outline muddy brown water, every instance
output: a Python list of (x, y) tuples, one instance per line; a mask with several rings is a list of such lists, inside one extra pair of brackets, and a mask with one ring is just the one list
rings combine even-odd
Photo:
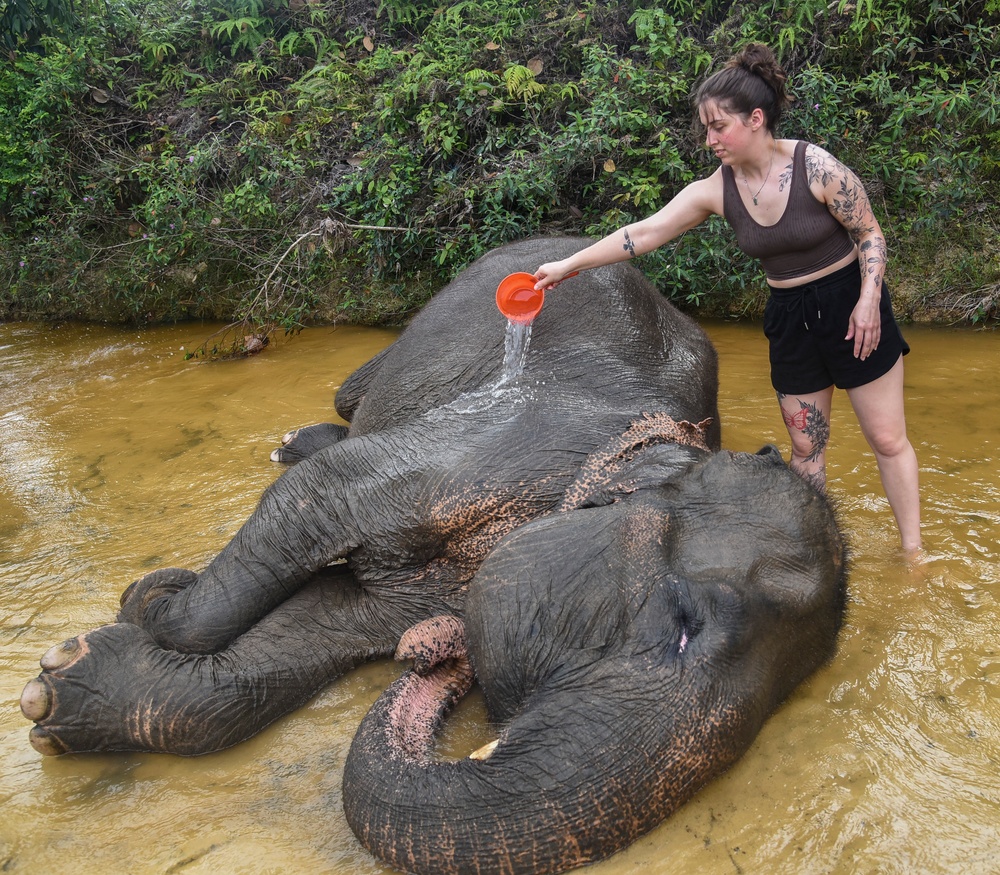
[[(349, 372), (393, 339), (394, 332), (340, 327), (312, 329), (254, 359), (220, 364), (185, 362), (182, 356), (213, 328), (193, 325), (136, 332), (95, 327), (0, 324), (0, 807), (0, 871), (32, 873), (248, 873), (384, 873), (355, 841), (343, 818), (339, 793), (342, 764), (354, 729), (374, 698), (398, 672), (390, 663), (372, 664), (331, 686), (306, 706), (236, 749), (191, 760), (160, 755), (96, 755), (43, 759), (30, 747), (17, 699), (48, 646), (112, 619), (123, 586), (152, 568), (175, 564), (200, 569), (228, 540), (278, 473), (267, 454), (288, 427), (330, 419), (332, 394)], [(613, 859), (586, 870), (597, 875), (624, 873), (1000, 873), (1000, 476), (997, 472), (1000, 336), (990, 333), (911, 326), (906, 378), (909, 428), (921, 464), (926, 562), (914, 568), (897, 555), (897, 537), (874, 467), (842, 393), (835, 398), (829, 483), (853, 551), (852, 599), (838, 654), (771, 718), (748, 755), (662, 826)], [(768, 441), (788, 449), (766, 374), (766, 349), (758, 326), (707, 323), (721, 356), (721, 405), (726, 447), (754, 451)], [(472, 696), (449, 725), (442, 749), (458, 757), (488, 739), (480, 700)]]

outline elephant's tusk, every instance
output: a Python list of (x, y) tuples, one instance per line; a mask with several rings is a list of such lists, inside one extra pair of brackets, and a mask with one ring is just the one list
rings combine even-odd
[(475, 760), (484, 761), (490, 757), (495, 750), (499, 743), (499, 739), (496, 739), (479, 748), (470, 754), (468, 758)]

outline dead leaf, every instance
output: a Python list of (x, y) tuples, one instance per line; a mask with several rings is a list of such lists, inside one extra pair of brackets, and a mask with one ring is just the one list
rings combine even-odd
[(616, 166), (614, 160), (609, 158), (604, 162), (603, 169), (607, 172), (612, 173), (616, 170)]
[(362, 42), (363, 46), (368, 52), (372, 52), (374, 49), (374, 44), (372, 40), (369, 36), (365, 36)]
[(529, 70), (537, 77), (543, 70), (543, 61), (539, 58), (536, 57), (529, 60), (526, 65)]
[(489, 41), (485, 46), (486, 50), (495, 51), (501, 47), (493, 41)]

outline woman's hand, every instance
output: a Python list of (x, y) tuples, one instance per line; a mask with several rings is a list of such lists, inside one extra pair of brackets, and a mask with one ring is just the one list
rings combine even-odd
[(570, 272), (564, 260), (562, 261), (547, 263), (540, 266), (534, 273), (534, 275), (537, 281), (534, 287), (537, 290), (543, 290), (557, 286), (561, 281), (567, 278)]
[(854, 340), (854, 356), (863, 361), (876, 349), (880, 341), (881, 332), (880, 305), (880, 295), (876, 293), (863, 291), (860, 298), (851, 315), (847, 334), (845, 340)]

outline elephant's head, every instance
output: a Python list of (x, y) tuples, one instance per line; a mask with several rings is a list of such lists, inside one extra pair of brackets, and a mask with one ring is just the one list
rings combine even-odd
[(468, 664), (450, 633), (440, 631), (419, 655), (419, 674), (407, 673), (381, 698), (362, 724), (347, 763), (344, 786), (345, 814), (359, 838), (379, 859), (410, 872), (558, 872), (608, 856), (656, 825), (747, 750), (766, 718), (795, 687), (832, 654), (846, 599), (843, 546), (827, 502), (769, 450), (756, 454), (718, 453), (674, 471), (651, 462), (661, 481), (600, 506), (577, 509), (530, 523), (508, 535), (484, 563), (470, 587), (465, 618), (469, 655), (492, 719), (503, 727), (489, 758), (437, 763), (429, 756), (436, 719), (467, 683)]

